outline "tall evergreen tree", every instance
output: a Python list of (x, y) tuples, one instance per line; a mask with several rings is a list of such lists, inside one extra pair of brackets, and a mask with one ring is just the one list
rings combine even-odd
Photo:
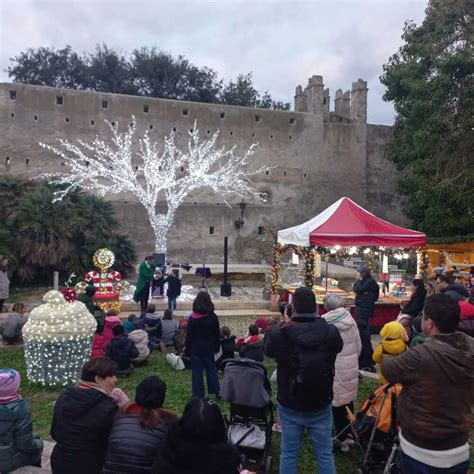
[(405, 24), (403, 36), (404, 43), (385, 65), (381, 81), (386, 87), (385, 100), (394, 103), (396, 115), (393, 139), (387, 150), (387, 157), (394, 162), (402, 173), (399, 183), (399, 191), (403, 199), (404, 213), (413, 220), (415, 226), (433, 236), (465, 235), (474, 232), (474, 0), (430, 0), (423, 23), (419, 26), (410, 21)]

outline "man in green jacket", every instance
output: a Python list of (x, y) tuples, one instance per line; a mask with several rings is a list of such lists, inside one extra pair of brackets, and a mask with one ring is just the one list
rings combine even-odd
[(146, 312), (149, 297), (151, 280), (152, 280), (156, 266), (153, 262), (154, 257), (150, 255), (145, 257), (144, 261), (140, 263), (138, 278), (133, 298), (135, 302), (140, 303), (141, 310), (142, 314)]

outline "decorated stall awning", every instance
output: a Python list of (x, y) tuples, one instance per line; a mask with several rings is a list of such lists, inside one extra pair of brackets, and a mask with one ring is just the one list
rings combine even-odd
[(427, 237), (424, 233), (408, 229), (392, 224), (377, 217), (360, 206), (347, 197), (343, 197), (316, 216), (301, 225), (278, 231), (278, 243), (302, 246), (321, 246), (325, 247), (338, 245), (343, 246), (378, 246), (407, 248), (425, 246)]

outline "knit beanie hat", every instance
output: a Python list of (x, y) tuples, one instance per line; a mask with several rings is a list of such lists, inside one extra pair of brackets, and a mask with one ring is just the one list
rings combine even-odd
[(136, 391), (135, 402), (140, 406), (144, 408), (161, 408), (164, 404), (166, 392), (166, 384), (157, 376), (150, 376), (143, 379), (137, 386)]
[(20, 384), (21, 380), (20, 375), (16, 370), (12, 369), (0, 369), (0, 404), (7, 404), (11, 402), (20, 398), (18, 391), (19, 391)]

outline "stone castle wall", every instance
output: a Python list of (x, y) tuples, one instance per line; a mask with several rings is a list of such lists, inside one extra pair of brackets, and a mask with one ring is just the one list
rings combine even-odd
[[(304, 92), (300, 86), (296, 91), (294, 111), (280, 111), (149, 98), (6, 83), (0, 85), (0, 169), (2, 173), (34, 177), (44, 172), (61, 170), (61, 159), (38, 146), (39, 142), (54, 144), (57, 138), (91, 140), (97, 135), (105, 139), (111, 134), (104, 120), (118, 122), (121, 127), (128, 127), (132, 113), (136, 118), (138, 136), (147, 131), (157, 142), (175, 128), (179, 145), (187, 143), (188, 133), (197, 119), (199, 131), (206, 137), (220, 129), (219, 143), (229, 147), (235, 145), (242, 151), (253, 143), (258, 143), (252, 166), (266, 165), (272, 168), (253, 180), (257, 189), (268, 194), (267, 202), (247, 200), (243, 215), (244, 225), (239, 231), (234, 223), (242, 215), (237, 200), (231, 201), (233, 208), (226, 206), (221, 198), (208, 190), (192, 194), (178, 211), (175, 226), (170, 235), (168, 255), (172, 260), (217, 263), (222, 261), (223, 236), (229, 235), (231, 262), (254, 262), (269, 261), (276, 231), (305, 221), (341, 197), (347, 196), (381, 217), (403, 225), (394, 192), (395, 172), (392, 165), (383, 158), (384, 147), (390, 137), (392, 128), (367, 124), (367, 84), (360, 80), (353, 84), (352, 94), (336, 91), (336, 112), (329, 110), (329, 90), (324, 90), (321, 76), (313, 76)], [(135, 242), (140, 256), (152, 251), (154, 239), (144, 211), (132, 195), (108, 195), (123, 229)]]

